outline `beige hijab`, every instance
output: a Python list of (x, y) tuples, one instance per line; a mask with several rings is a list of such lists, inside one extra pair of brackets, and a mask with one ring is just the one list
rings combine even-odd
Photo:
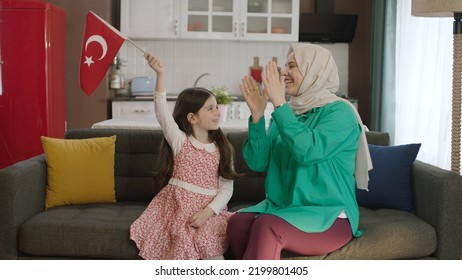
[(299, 115), (306, 112), (312, 108), (321, 107), (327, 104), (338, 101), (343, 101), (351, 106), (357, 117), (359, 124), (364, 126), (360, 136), (358, 149), (356, 157), (355, 174), (357, 187), (360, 189), (368, 190), (368, 184), (369, 178), (368, 171), (372, 169), (372, 165), (365, 133), (367, 127), (363, 125), (362, 121), (355, 107), (348, 101), (335, 95), (339, 87), (338, 68), (331, 54), (328, 50), (317, 45), (304, 43), (292, 43), (288, 53), (294, 52), (295, 59), (302, 75), (304, 79), (296, 96), (292, 97), (288, 102), (295, 114)]

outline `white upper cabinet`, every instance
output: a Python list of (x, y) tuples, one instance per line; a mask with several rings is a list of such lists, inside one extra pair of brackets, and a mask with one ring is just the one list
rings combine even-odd
[(239, 6), (240, 0), (186, 0), (181, 2), (181, 38), (208, 39), (239, 39), (239, 20), (240, 13)]
[(299, 19), (299, 0), (186, 0), (181, 2), (181, 38), (227, 39), (242, 40), (281, 41), (298, 41)]
[(242, 40), (287, 41), (298, 41), (299, 27), (299, 0), (249, 0), (240, 2), (242, 5), (240, 9), (241, 13), (240, 21), (241, 27), (241, 31), (240, 35)]
[(216, 39), (235, 40), (282, 41), (298, 41), (299, 21), (299, 0), (172, 0), (121, 0), (121, 31), (131, 38), (149, 39), (158, 38)]
[(130, 38), (142, 39), (165, 38), (179, 38), (180, 0), (121, 0), (121, 25), (120, 23), (121, 32)]

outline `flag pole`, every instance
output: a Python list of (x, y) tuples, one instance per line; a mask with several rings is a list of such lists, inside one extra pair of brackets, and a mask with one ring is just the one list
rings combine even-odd
[(125, 39), (132, 44), (137, 48), (144, 54), (145, 52), (141, 47), (130, 39), (128, 38)]
[(125, 39), (126, 40), (133, 44), (136, 47), (144, 54), (146, 52), (140, 46), (131, 40), (126, 36), (123, 34), (118, 30), (112, 26), (112, 25), (108, 23), (103, 19), (93, 12), (91, 11), (88, 12), (91, 13), (96, 17), (109, 28), (114, 32)]

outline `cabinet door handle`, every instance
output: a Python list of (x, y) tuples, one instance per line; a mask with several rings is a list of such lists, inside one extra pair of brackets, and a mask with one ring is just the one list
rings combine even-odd
[(234, 37), (237, 38), (238, 36), (238, 22), (235, 22), (234, 25)]
[(241, 37), (244, 37), (245, 33), (245, 24), (246, 23), (242, 22), (241, 35)]
[(178, 20), (175, 20), (174, 23), (174, 34), (177, 35), (178, 35)]
[(241, 120), (245, 119), (244, 112), (242, 106), (239, 106), (238, 111), (238, 119), (242, 119)]
[(234, 119), (235, 110), (235, 106), (232, 105), (232, 103), (230, 107), (229, 105), (229, 119), (232, 119), (230, 120)]
[(136, 109), (135, 112), (140, 113), (150, 112), (150, 110), (146, 109), (148, 110), (142, 109)]

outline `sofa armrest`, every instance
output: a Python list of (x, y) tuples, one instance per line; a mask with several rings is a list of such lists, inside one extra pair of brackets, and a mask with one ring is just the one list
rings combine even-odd
[(47, 179), (47, 168), (44, 154), (19, 162), (13, 165), (0, 170), (0, 259), (15, 259), (18, 257), (17, 244), (18, 231), (21, 224), (34, 215), (40, 212), (44, 211)]
[(415, 214), (436, 228), (437, 235), (437, 248), (434, 256), (439, 259), (461, 259), (462, 255), (462, 178), (459, 174), (416, 160), (413, 165), (412, 176), (412, 191), (414, 195)]

